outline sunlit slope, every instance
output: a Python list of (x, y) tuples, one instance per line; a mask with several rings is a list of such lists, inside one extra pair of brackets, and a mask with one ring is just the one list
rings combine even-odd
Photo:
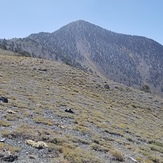
[[(61, 63), (47, 60), (25, 57), (0, 55), (0, 96), (6, 96), (10, 102), (6, 103), (0, 102), (0, 138), (6, 138), (4, 142), (0, 142), (0, 150), (6, 148), (14, 155), (18, 156), (16, 161), (20, 163), (23, 161), (36, 163), (40, 161), (45, 162), (64, 162), (68, 163), (93, 162), (100, 162), (109, 163), (112, 159), (112, 162), (117, 162), (121, 160), (125, 162), (132, 162), (132, 159), (136, 159), (139, 162), (163, 162), (162, 156), (163, 152), (163, 101), (161, 98), (130, 88), (82, 71)], [(38, 149), (26, 143), (27, 140), (42, 141), (46, 143), (47, 147), (42, 149)], [(72, 109), (74, 113), (65, 112), (66, 109)]]

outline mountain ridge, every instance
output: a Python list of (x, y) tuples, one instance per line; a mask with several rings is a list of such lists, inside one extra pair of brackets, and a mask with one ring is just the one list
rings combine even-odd
[(61, 61), (63, 62), (79, 68), (83, 70), (92, 72), (100, 76), (104, 76), (117, 82), (136, 88), (141, 88), (145, 85), (149, 86), (151, 91), (155, 93), (163, 94), (163, 90), (162, 86), (163, 84), (163, 71), (161, 67), (163, 60), (163, 46), (155, 41), (146, 37), (122, 34), (116, 33), (108, 30), (101, 27), (82, 20), (78, 20), (68, 24), (62, 27), (54, 32), (50, 33), (46, 33), (42, 32), (37, 34), (32, 34), (27, 37), (22, 39), (18, 39), (6, 40), (6, 45), (1, 42), (1, 47), (6, 46), (6, 49), (12, 50), (16, 52), (25, 53), (30, 56), (44, 58)]

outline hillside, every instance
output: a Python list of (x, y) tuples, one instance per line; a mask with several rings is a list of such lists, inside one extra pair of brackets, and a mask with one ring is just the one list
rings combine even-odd
[[(133, 89), (98, 76), (91, 73), (87, 73), (59, 62), (35, 58), (6, 55), (6, 51), (0, 51), (0, 96), (8, 97), (8, 103), (0, 102), (0, 159), (2, 163), (12, 161), (16, 163), (99, 163), (134, 162), (150, 163), (154, 162), (163, 163), (163, 155), (163, 99), (141, 91)], [(42, 141), (41, 145), (38, 145), (38, 141)]]
[(72, 65), (81, 69), (88, 72), (92, 72), (100, 76), (102, 76), (117, 82), (125, 84), (125, 85), (140, 89), (145, 85), (148, 85), (153, 93), (159, 94), (163, 96), (163, 72), (162, 68), (163, 58), (163, 46), (151, 39), (139, 36), (134, 36), (116, 33), (102, 28), (98, 26), (85, 21), (79, 20), (66, 25), (58, 30), (52, 33), (46, 33), (42, 32), (37, 34), (32, 34), (28, 37), (19, 39), (3, 40), (0, 41), (1, 48), (6, 49), (12, 50), (21, 54), (34, 57), (45, 58), (52, 60), (57, 60)]

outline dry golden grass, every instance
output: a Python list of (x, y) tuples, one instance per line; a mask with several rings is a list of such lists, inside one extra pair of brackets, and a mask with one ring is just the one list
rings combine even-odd
[(114, 158), (119, 161), (124, 161), (124, 156), (121, 151), (114, 149), (112, 149), (109, 151)]
[(39, 115), (40, 116), (35, 116), (33, 120), (34, 120), (35, 123), (41, 123), (45, 125), (53, 126), (54, 124), (54, 122), (52, 120), (45, 118), (44, 117)]
[[(34, 59), (23, 57), (0, 55), (0, 92), (2, 96), (7, 96), (9, 100), (9, 104), (0, 103), (1, 110), (0, 111), (0, 131), (2, 136), (11, 138), (13, 141), (17, 139), (31, 139), (35, 141), (45, 141), (53, 151), (57, 150), (68, 162), (85, 162), (89, 159), (98, 162), (96, 156), (99, 151), (101, 153), (104, 161), (108, 157), (110, 149), (115, 147), (110, 153), (118, 159), (122, 152), (116, 151), (119, 145), (122, 149), (125, 156), (129, 153), (135, 154), (135, 158), (141, 162), (162, 161), (163, 145), (162, 132), (163, 120), (163, 100), (159, 97), (135, 90), (98, 77), (95, 75), (87, 74), (81, 71), (60, 63), (44, 60), (34, 58)], [(64, 109), (72, 108), (75, 114), (66, 113)], [(7, 113), (8, 108), (14, 110), (17, 114), (11, 114)], [(109, 91), (104, 88), (106, 81), (110, 87)], [(80, 153), (84, 154), (86, 158), (84, 161)], [(84, 151), (82, 148), (83, 144), (88, 150)], [(11, 130), (10, 126), (14, 126)]]
[(92, 153), (88, 151), (87, 152), (84, 150), (79, 148), (75, 148), (63, 147), (63, 152), (64, 158), (70, 161), (70, 163), (89, 163), (87, 162), (92, 163), (102, 163), (104, 162), (94, 156), (93, 154), (92, 156)]
[(20, 148), (16, 146), (13, 146), (7, 145), (4, 143), (0, 142), (0, 149), (5, 149), (11, 152), (12, 153), (19, 152), (20, 150)]
[(0, 120), (0, 126), (8, 127), (11, 126), (11, 123), (5, 120)]

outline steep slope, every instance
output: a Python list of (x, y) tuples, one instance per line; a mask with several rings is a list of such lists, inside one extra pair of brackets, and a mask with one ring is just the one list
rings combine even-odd
[(89, 71), (113, 80), (120, 83), (136, 88), (140, 88), (144, 85), (149, 85), (152, 92), (156, 92), (161, 94), (163, 90), (162, 86), (163, 84), (163, 72), (162, 68), (163, 58), (163, 46), (156, 42), (150, 39), (143, 37), (137, 36), (133, 36), (121, 34), (109, 31), (100, 27), (84, 21), (80, 20), (69, 24), (52, 33), (45, 33), (33, 34), (26, 38), (22, 39), (14, 39), (6, 42), (6, 48), (16, 51), (28, 52), (30, 56), (45, 58), (62, 61), (69, 64), (84, 70)]
[[(134, 159), (140, 162), (163, 162), (162, 156), (163, 152), (163, 137), (162, 133), (163, 123), (163, 101), (161, 98), (130, 88), (82, 71), (60, 63), (52, 61), (26, 57), (14, 56), (0, 55), (0, 96), (4, 96), (8, 98), (8, 103), (0, 102), (0, 162), (6, 162), (7, 158), (15, 158), (15, 163), (29, 162), (32, 163), (86, 163), (115, 163), (120, 161), (132, 163)], [(37, 146), (37, 141), (43, 141), (47, 145)], [(71, 109), (74, 113), (64, 111)]]

